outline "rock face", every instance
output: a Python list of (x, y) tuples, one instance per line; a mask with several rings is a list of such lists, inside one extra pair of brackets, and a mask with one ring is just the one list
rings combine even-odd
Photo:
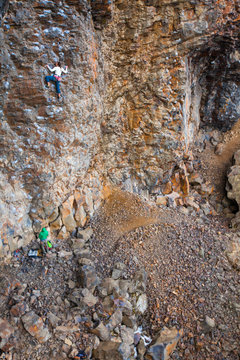
[[(0, 88), (2, 108), (1, 115), (1, 136), (5, 140), (1, 142), (1, 201), (1, 240), (7, 243), (11, 237), (20, 235), (30, 241), (33, 221), (38, 224), (50, 216), (56, 206), (60, 205), (67, 193), (73, 189), (78, 181), (88, 177), (87, 183), (90, 188), (91, 176), (86, 174), (98, 149), (100, 133), (100, 121), (103, 115), (102, 97), (100, 93), (103, 88), (103, 75), (99, 45), (95, 37), (88, 1), (74, 1), (38, 1), (12, 2), (0, 29), (1, 43), (1, 67)], [(57, 101), (53, 84), (48, 91), (44, 85), (44, 78), (48, 73), (45, 64), (53, 65), (57, 59), (61, 59), (62, 63), (69, 66), (69, 73), (62, 82), (63, 102)], [(66, 220), (66, 226), (72, 229), (74, 222), (70, 215)], [(98, 188), (97, 182), (100, 175), (96, 173), (94, 182)]]
[[(171, 167), (194, 142), (199, 125), (206, 129), (210, 126), (226, 131), (239, 119), (239, 104), (240, 95), (237, 84), (239, 69), (238, 35), (240, 12), (238, 2), (233, 0), (221, 0), (221, 7), (207, 0), (203, 2), (198, 1), (144, 0), (130, 2), (126, 0), (109, 1), (65, 0), (14, 1), (10, 3), (6, 1), (0, 1), (1, 26), (0, 30), (1, 50), (0, 97), (0, 131), (2, 140), (0, 145), (1, 181), (0, 189), (1, 229), (0, 254), (5, 257), (10, 250), (9, 242), (15, 240), (17, 248), (30, 241), (34, 235), (45, 223), (50, 224), (57, 220), (59, 208), (75, 191), (74, 200), (68, 214), (64, 206), (62, 222), (54, 223), (54, 229), (60, 230), (62, 223), (69, 232), (76, 226), (83, 226), (100, 204), (102, 188), (105, 180), (133, 192), (150, 191), (163, 182), (167, 183)], [(65, 75), (61, 85), (63, 96), (62, 101), (58, 102), (53, 84), (49, 89), (45, 89), (44, 78), (48, 73), (46, 65), (54, 65), (56, 59), (69, 66), (69, 73)], [(188, 183), (184, 183), (181, 191), (187, 191)], [(218, 108), (224, 109), (218, 117)]]
[[(230, 168), (228, 176), (228, 183), (226, 189), (228, 198), (236, 202), (238, 206), (239, 209), (240, 205), (240, 150), (238, 150), (234, 155), (234, 165)], [(238, 229), (240, 228), (240, 212), (238, 211), (232, 221), (232, 224), (233, 228)]]
[[(232, 39), (231, 32), (237, 34), (239, 7), (235, 8), (236, 1), (221, 1), (224, 11), (207, 1), (180, 1), (182, 2), (152, 0), (135, 2), (119, 1), (114, 12), (114, 19), (104, 31), (104, 54), (108, 53), (107, 79), (108, 83), (106, 101), (105, 123), (102, 127), (108, 175), (113, 181), (121, 184), (127, 178), (126, 187), (132, 189), (135, 178), (142, 179), (137, 182), (150, 188), (165, 180), (164, 173), (171, 162), (178, 161), (182, 153), (190, 147), (200, 125), (213, 126), (205, 119), (210, 115), (217, 122), (217, 107), (220, 102), (223, 108), (227, 101), (226, 89), (230, 81), (238, 99), (237, 84), (234, 80), (233, 69), (240, 69), (235, 54), (235, 45), (226, 39)], [(227, 122), (228, 115), (224, 112), (218, 122), (225, 122), (225, 128), (229, 128), (239, 116), (238, 102), (228, 98), (229, 110), (231, 114), (231, 123)], [(219, 66), (225, 56), (225, 63)], [(114, 167), (120, 170), (113, 171)], [(208, 63), (211, 56), (211, 64)], [(234, 101), (234, 109), (231, 105)]]

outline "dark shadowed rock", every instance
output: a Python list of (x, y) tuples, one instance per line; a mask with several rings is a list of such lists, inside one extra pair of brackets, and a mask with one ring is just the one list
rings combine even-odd
[(100, 281), (96, 273), (96, 271), (94, 267), (90, 265), (83, 265), (80, 270), (80, 285), (84, 288), (86, 288), (93, 292)]
[(9, 0), (0, 0), (0, 16), (3, 17), (7, 11), (9, 6)]

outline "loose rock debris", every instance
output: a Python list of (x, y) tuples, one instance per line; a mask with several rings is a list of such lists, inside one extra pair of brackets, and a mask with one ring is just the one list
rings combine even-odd
[[(186, 217), (173, 209), (169, 214), (172, 224), (156, 224), (137, 229), (117, 239), (109, 234), (104, 234), (104, 224), (100, 223), (102, 231), (100, 236), (90, 228), (84, 231), (81, 238), (73, 238), (66, 241), (55, 240), (53, 250), (41, 258), (29, 258), (27, 254), (30, 247), (19, 252), (17, 257), (13, 257), (10, 264), (1, 265), (0, 312), (1, 359), (85, 359), (107, 360), (120, 359), (192, 359), (239, 360), (239, 342), (240, 328), (238, 319), (239, 313), (239, 274), (230, 264), (224, 254), (229, 238), (225, 224), (213, 217), (209, 217), (207, 226), (197, 222), (197, 218)], [(166, 208), (164, 219), (169, 212)]]

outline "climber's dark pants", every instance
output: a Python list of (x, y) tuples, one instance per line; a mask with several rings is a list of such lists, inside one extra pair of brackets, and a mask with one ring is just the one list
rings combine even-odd
[(59, 94), (61, 93), (60, 88), (60, 81), (59, 81), (53, 76), (47, 76), (46, 75), (45, 80), (47, 83), (51, 81), (55, 82), (56, 87), (56, 91), (58, 95)]

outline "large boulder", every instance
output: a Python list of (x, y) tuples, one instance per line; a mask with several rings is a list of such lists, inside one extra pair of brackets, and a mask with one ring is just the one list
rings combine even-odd
[[(235, 200), (239, 208), (240, 208), (240, 150), (238, 150), (234, 155), (234, 164), (230, 169), (228, 175), (228, 182), (226, 186), (227, 194), (228, 198), (232, 200)], [(237, 213), (232, 221), (232, 227), (235, 229), (240, 229), (240, 212), (237, 212)]]
[(240, 234), (238, 233), (236, 234), (230, 234), (229, 236), (229, 240), (227, 246), (226, 254), (229, 261), (233, 267), (239, 270), (240, 270)]
[(123, 360), (123, 356), (121, 355), (119, 351), (120, 343), (118, 342), (108, 341), (104, 341), (106, 342), (101, 342), (97, 349), (93, 350), (93, 356), (95, 360)]
[(178, 331), (175, 327), (171, 329), (169, 329), (165, 327), (159, 333), (154, 343), (149, 349), (147, 353), (148, 354), (148, 358), (154, 360), (168, 360), (171, 354), (174, 350), (176, 347), (179, 340), (183, 334), (182, 330)]
[(42, 318), (32, 311), (30, 311), (22, 317), (22, 321), (24, 326), (27, 331), (41, 343), (43, 343), (47, 341), (51, 336), (51, 335), (48, 330), (44, 325)]

